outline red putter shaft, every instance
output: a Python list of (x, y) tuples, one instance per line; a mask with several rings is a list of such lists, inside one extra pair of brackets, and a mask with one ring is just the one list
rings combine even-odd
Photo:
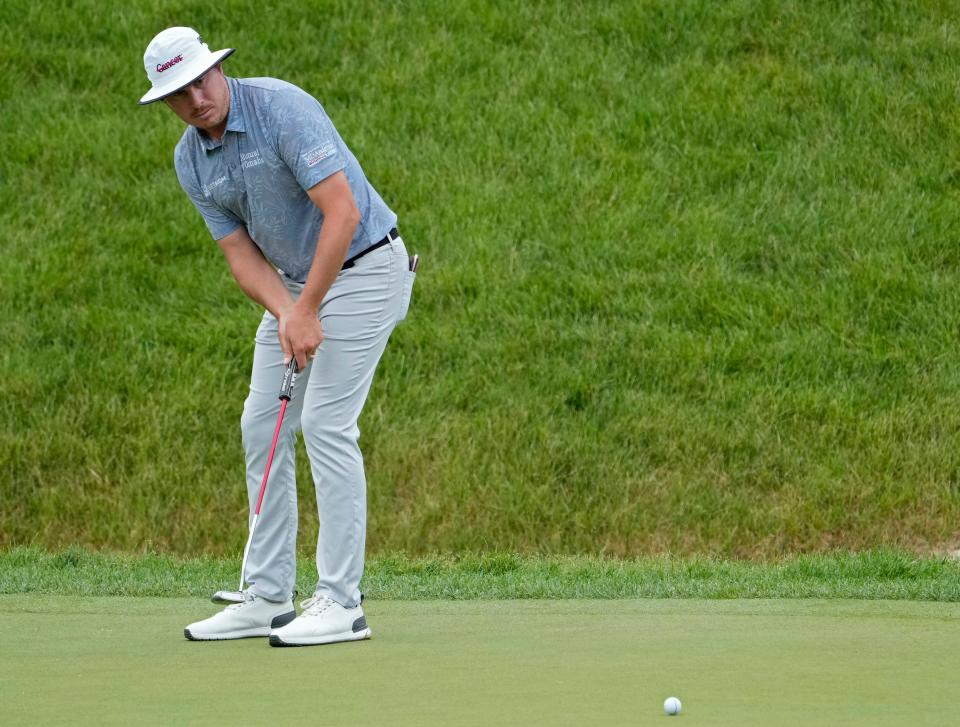
[(254, 513), (249, 526), (249, 532), (241, 563), (240, 582), (238, 593), (241, 597), (244, 589), (246, 565), (251, 545), (253, 541), (266, 488), (282, 425), (286, 407), (292, 396), (292, 391), (296, 374), (298, 369), (295, 357), (288, 363), (283, 379), (279, 396), (281, 403), (276, 427), (269, 452)]
[(285, 409), (288, 403), (288, 399), (283, 399), (281, 405), (278, 419), (265, 469), (255, 510), (255, 516), (259, 515), (266, 488), (266, 485), (274, 456), (278, 439), (282, 426)]

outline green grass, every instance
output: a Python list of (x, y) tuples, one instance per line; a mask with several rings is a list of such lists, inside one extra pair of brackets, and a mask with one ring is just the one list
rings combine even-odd
[(958, 604), (845, 601), (559, 601), (369, 602), (365, 608), (374, 636), (369, 642), (297, 649), (271, 649), (264, 638), (215, 643), (187, 642), (182, 627), (214, 610), (192, 599), (100, 598), (51, 599), (45, 596), (0, 596), (0, 634), (17, 646), (0, 651), (0, 682), (5, 724), (208, 725), (235, 716), (250, 725), (292, 724), (309, 720), (332, 724), (444, 725), (667, 725), (661, 706), (667, 696), (676, 695), (684, 702), (679, 724), (746, 727), (888, 727), (949, 725), (956, 710), (956, 685), (944, 676), (960, 669)]
[[(557, 599), (690, 598), (701, 599), (772, 598), (819, 598), (960, 601), (960, 561), (945, 559), (917, 558), (903, 552), (875, 551), (856, 554), (803, 555), (766, 563), (666, 556), (616, 560), (591, 557), (524, 557), (506, 554), (411, 557), (396, 555), (374, 557), (368, 562), (362, 587), (367, 598), (378, 600)], [(0, 594), (37, 593), (59, 597), (82, 596), (113, 596), (208, 597), (216, 590), (237, 588), (239, 558), (221, 559), (211, 557), (184, 559), (153, 553), (123, 555), (91, 552), (76, 548), (50, 554), (31, 548), (15, 548), (0, 552)], [(311, 557), (299, 561), (297, 589), (304, 598), (313, 592), (316, 575)]]
[[(201, 222), (177, 186), (170, 159), (181, 125), (164, 107), (137, 108), (146, 83), (140, 59), (148, 39), (168, 24), (194, 24), (214, 47), (238, 47), (225, 68), (235, 76), (273, 75), (297, 83), (319, 97), (384, 198), (399, 212), (401, 231), (424, 261), (409, 322), (396, 330), (361, 422), (370, 486), (369, 548), (373, 554), (481, 551), (629, 556), (661, 552), (768, 558), (788, 553), (890, 547), (925, 552), (955, 540), (960, 514), (960, 370), (956, 365), (960, 314), (960, 144), (956, 74), (960, 23), (953, 2), (632, 0), (620, 2), (346, 2), (257, 4), (244, 0), (156, 3), (6, 0), (0, 26), (0, 251), (0, 500), (0, 545), (83, 546), (233, 556), (246, 538), (239, 424), (258, 312), (238, 291)], [(300, 463), (303, 543), (317, 534), (307, 468)]]

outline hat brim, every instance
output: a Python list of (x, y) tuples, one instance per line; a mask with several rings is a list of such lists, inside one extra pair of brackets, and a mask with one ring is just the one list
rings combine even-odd
[(167, 84), (151, 88), (139, 101), (139, 105), (146, 105), (155, 102), (180, 90), (189, 85), (205, 74), (209, 70), (235, 52), (233, 48), (215, 51), (200, 66), (193, 68), (185, 79), (181, 77)]

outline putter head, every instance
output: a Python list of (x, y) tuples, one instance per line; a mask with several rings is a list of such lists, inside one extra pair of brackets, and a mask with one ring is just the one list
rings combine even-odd
[[(211, 598), (211, 602), (219, 604), (228, 604), (243, 603), (246, 599), (245, 591), (216, 591)], [(298, 595), (295, 589), (290, 599), (295, 601)]]
[(245, 595), (243, 591), (225, 591), (221, 590), (214, 593), (211, 599), (212, 602), (220, 604), (230, 604), (241, 603), (245, 601)]

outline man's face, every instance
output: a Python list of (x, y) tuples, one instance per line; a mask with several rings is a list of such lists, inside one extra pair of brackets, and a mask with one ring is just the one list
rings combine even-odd
[(229, 89), (220, 65), (218, 64), (192, 83), (176, 92), (164, 98), (167, 105), (186, 123), (208, 132), (217, 139), (222, 135), (225, 127), (230, 105)]

